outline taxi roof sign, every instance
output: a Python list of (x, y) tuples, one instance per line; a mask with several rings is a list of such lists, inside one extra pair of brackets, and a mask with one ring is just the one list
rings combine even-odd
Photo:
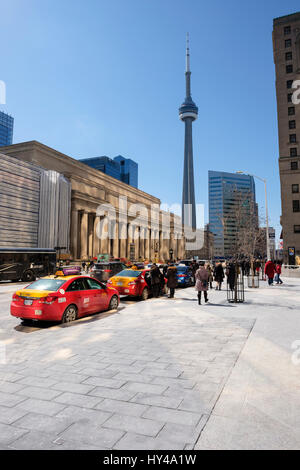
[(57, 276), (63, 276), (76, 275), (80, 275), (81, 273), (81, 267), (79, 266), (64, 266), (66, 267), (62, 267), (54, 274)]

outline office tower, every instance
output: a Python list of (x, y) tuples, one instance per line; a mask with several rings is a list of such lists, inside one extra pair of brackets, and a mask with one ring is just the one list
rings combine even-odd
[(293, 102), (293, 94), (296, 90), (293, 86), (293, 82), (300, 79), (300, 12), (293, 14), (273, 19), (273, 44), (275, 68), (279, 143), (279, 165), (281, 189), (281, 218), (284, 262), (289, 263), (289, 253), (300, 256), (300, 194), (299, 190), (300, 182), (300, 105)]
[(13, 132), (14, 118), (11, 116), (1, 111), (0, 112), (0, 146), (4, 146), (11, 145), (13, 141)]
[(257, 205), (255, 201), (255, 184), (253, 176), (240, 174), (216, 171), (209, 171), (209, 229), (214, 235), (214, 253), (216, 258), (229, 258), (235, 255), (236, 234), (239, 229), (236, 212), (237, 206), (241, 201), (247, 204), (249, 215), (255, 215), (255, 222), (258, 227)]

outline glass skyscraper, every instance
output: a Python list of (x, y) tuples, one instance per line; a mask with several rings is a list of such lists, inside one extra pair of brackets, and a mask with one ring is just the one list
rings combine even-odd
[(13, 132), (14, 118), (7, 114), (1, 111), (0, 112), (0, 146), (4, 146), (11, 145), (13, 141)]
[(257, 207), (255, 193), (255, 184), (253, 176), (241, 174), (213, 171), (209, 171), (209, 229), (214, 235), (214, 249), (216, 258), (229, 258), (235, 255), (234, 250), (237, 228), (235, 221), (236, 215), (235, 215), (237, 196), (240, 195), (249, 201), (249, 218), (250, 216), (250, 203), (252, 206), (258, 223)]
[(118, 162), (120, 166), (120, 170), (121, 180), (122, 181), (136, 188), (138, 188), (138, 164), (132, 160), (131, 159), (127, 159), (120, 155), (116, 157), (115, 156), (114, 161)]
[(126, 159), (120, 155), (112, 159), (106, 156), (89, 158), (78, 160), (84, 163), (113, 177), (138, 189), (138, 164), (130, 159)]

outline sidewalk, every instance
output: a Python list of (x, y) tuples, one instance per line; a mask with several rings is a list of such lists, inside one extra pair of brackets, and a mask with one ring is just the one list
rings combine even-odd
[(12, 294), (0, 295), (0, 343), (5, 344), (6, 363), (0, 364), (0, 448), (7, 449), (266, 449), (300, 449), (300, 366), (292, 365), (292, 342), (300, 338), (300, 279), (284, 279), (284, 285), (268, 287), (263, 281), (259, 289), (246, 289), (244, 304), (227, 304), (225, 291), (209, 291), (209, 304), (198, 306), (195, 288), (177, 289), (175, 299), (162, 298), (139, 302), (122, 303), (118, 313), (104, 313), (80, 320), (69, 325), (37, 329), (22, 329), (15, 318), (9, 316), (9, 302)]
[(194, 449), (300, 449), (300, 365), (293, 365), (291, 357), (294, 351), (291, 346), (295, 340), (300, 340), (300, 283), (298, 279), (283, 278), (284, 282), (283, 286), (277, 286), (260, 288), (249, 303), (250, 295), (246, 295), (248, 306), (244, 305), (244, 313), (255, 314), (257, 319), (255, 325), (219, 398)]

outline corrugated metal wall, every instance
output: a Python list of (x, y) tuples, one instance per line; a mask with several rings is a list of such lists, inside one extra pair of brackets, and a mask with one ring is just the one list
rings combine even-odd
[(31, 247), (37, 247), (38, 239), (39, 207), (40, 185), (40, 168), (30, 163), (20, 161), (14, 158), (0, 154), (0, 246)]
[(0, 247), (10, 246), (19, 247), (32, 247), (53, 248), (57, 246), (63, 246), (67, 248), (61, 252), (68, 252), (69, 248), (70, 219), (71, 207), (71, 184), (63, 175), (53, 171), (47, 171), (35, 165), (15, 158), (0, 154)]
[(44, 171), (41, 175), (40, 200), (40, 218), (38, 239), (39, 245), (48, 248), (54, 248), (55, 246), (66, 247), (62, 252), (68, 252), (69, 248), (70, 217), (71, 207), (71, 186), (69, 181), (62, 175), (54, 171)]

